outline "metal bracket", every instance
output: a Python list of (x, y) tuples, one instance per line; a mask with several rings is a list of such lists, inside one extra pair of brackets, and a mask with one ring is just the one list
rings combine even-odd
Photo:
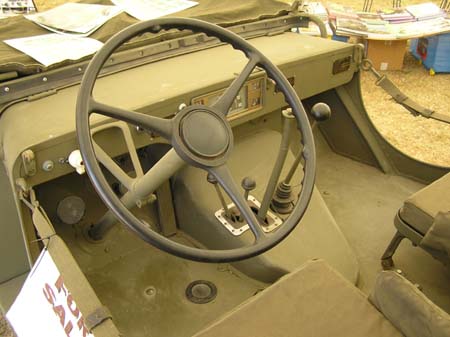
[(354, 51), (353, 58), (355, 62), (358, 67), (361, 67), (362, 64), (364, 59), (364, 45), (362, 44), (356, 44), (355, 47)]
[(21, 178), (16, 180), (16, 185), (20, 188), (19, 193), (19, 198), (30, 210), (32, 214), (32, 221), (40, 237), (39, 242), (50, 238), (56, 234), (55, 230), (44, 209), (40, 206), (39, 202), (36, 197), (35, 191), (27, 185), (23, 178)]
[[(239, 236), (245, 233), (249, 228), (249, 224), (242, 222), (243, 226), (238, 227), (239, 222), (234, 221), (226, 216), (224, 208), (221, 208), (215, 212), (215, 216), (219, 221), (229, 232), (235, 236)], [(270, 233), (277, 228), (283, 223), (282, 219), (280, 218), (270, 211), (268, 211), (266, 215), (267, 225), (261, 225), (262, 230), (266, 233)], [(248, 199), (248, 203), (250, 207), (257, 210), (260, 208), (261, 204), (256, 198), (249, 194)], [(229, 203), (228, 208), (232, 214), (240, 214), (236, 207), (234, 203)]]
[(28, 176), (34, 176), (36, 173), (36, 160), (34, 152), (29, 149), (22, 152), (21, 157), (25, 174)]
[(92, 333), (95, 328), (107, 320), (112, 319), (112, 316), (108, 308), (104, 306), (102, 306), (97, 308), (89, 314), (85, 316), (85, 325), (89, 332)]

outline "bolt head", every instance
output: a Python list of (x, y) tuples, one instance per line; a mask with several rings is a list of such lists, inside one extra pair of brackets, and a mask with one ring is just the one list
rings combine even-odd
[(42, 166), (43, 170), (48, 172), (53, 170), (54, 166), (54, 165), (53, 161), (50, 160), (46, 160), (43, 164)]
[(218, 181), (217, 180), (215, 176), (210, 173), (208, 173), (207, 177), (207, 181), (212, 184), (217, 184)]

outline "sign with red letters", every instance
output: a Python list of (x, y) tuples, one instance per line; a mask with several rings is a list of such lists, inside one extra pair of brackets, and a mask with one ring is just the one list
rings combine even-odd
[(64, 283), (64, 278), (59, 271), (50, 254), (47, 250), (43, 250), (38, 260), (32, 269), (19, 294), (6, 316), (13, 327), (18, 337), (52, 336), (53, 337), (94, 337), (85, 327), (83, 316), (79, 309), (73, 296)]

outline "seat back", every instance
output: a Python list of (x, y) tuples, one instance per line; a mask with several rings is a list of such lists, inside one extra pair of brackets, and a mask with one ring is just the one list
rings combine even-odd
[(444, 311), (434, 304), (415, 286), (395, 271), (383, 271), (378, 276), (372, 293), (369, 298), (372, 303), (378, 308), (393, 325), (407, 337), (450, 337), (450, 316)]

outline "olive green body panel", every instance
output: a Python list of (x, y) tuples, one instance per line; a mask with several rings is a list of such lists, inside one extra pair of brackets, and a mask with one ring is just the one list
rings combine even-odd
[[(306, 213), (298, 225), (284, 241), (264, 254), (233, 264), (238, 270), (259, 281), (271, 283), (311, 259), (323, 258), (353, 284), (357, 282), (359, 270), (358, 262), (341, 231), (327, 207), (319, 191), (315, 189)], [(174, 177), (173, 182), (174, 200), (179, 228), (207, 247), (227, 249), (251, 244), (253, 239), (250, 230), (236, 237), (224, 232), (223, 226), (213, 216), (221, 207), (214, 188), (207, 182), (205, 173), (192, 167), (187, 167)], [(274, 166), (281, 139), (280, 132), (267, 128), (276, 125), (279, 114), (268, 115), (265, 123), (261, 121), (254, 121), (251, 127), (247, 125), (235, 129), (235, 147), (227, 164), (237, 181), (242, 181), (244, 177), (252, 177), (257, 183), (255, 189), (250, 194), (260, 202), (263, 198), (267, 180)], [(300, 191), (301, 172), (297, 172), (292, 179), (292, 194), (297, 195)], [(287, 155), (286, 162), (281, 176), (287, 175), (287, 170), (292, 164), (296, 152), (293, 148)], [(299, 143), (292, 139), (291, 145)], [(254, 149), (264, 149), (263, 153)], [(232, 203), (227, 196), (227, 203)], [(199, 224), (209, 224), (206, 226), (199, 226)]]
[[(221, 46), (142, 66), (108, 76), (98, 80), (94, 93), (95, 98), (111, 105), (150, 113), (159, 116), (172, 116), (177, 110), (181, 103), (189, 104), (193, 98), (225, 87), (244, 66), (247, 59), (229, 46)], [(22, 151), (30, 149), (36, 153), (38, 173), (28, 179), (31, 186), (72, 171), (70, 167), (57, 165), (51, 174), (40, 169), (44, 160), (50, 159), (55, 160), (68, 155), (67, 151), (77, 148), (75, 137), (75, 104), (79, 86), (74, 86), (59, 90), (56, 94), (31, 102), (20, 102), (10, 107), (3, 113), (0, 128), (2, 139), (4, 157), (8, 171), (12, 172), (17, 159)], [(348, 70), (333, 76), (332, 71), (334, 61), (347, 57), (352, 57), (357, 48), (351, 45), (289, 33), (249, 40), (284, 72), (287, 77), (295, 79), (294, 87), (302, 99), (349, 82), (357, 68), (352, 62)], [(268, 81), (266, 96), (263, 110), (241, 119), (237, 123), (242, 123), (259, 116), (268, 113), (285, 105), (282, 95), (274, 93), (273, 85)], [(91, 124), (106, 122), (106, 117), (94, 115)], [(259, 76), (257, 72), (252, 76)]]
[(3, 167), (0, 168), (0, 214), (1, 218), (0, 223), (0, 257), (0, 283), (5, 282), (28, 271), (29, 265), (26, 248), (21, 229), (22, 227), (18, 216), (16, 204), (10, 182)]
[[(19, 275), (12, 279), (4, 282), (0, 286), (0, 308), (1, 312), (7, 312), (13, 303), (16, 297), (23, 285), (29, 273), (28, 272), (23, 274)], [(25, 267), (28, 269), (28, 262)]]
[[(246, 61), (244, 56), (229, 46), (220, 46), (137, 67), (100, 78), (94, 91), (95, 98), (114, 106), (122, 107), (161, 116), (168, 117), (176, 113), (181, 103), (190, 104), (194, 97), (225, 88), (242, 69)], [(79, 85), (73, 85), (43, 97), (13, 104), (3, 111), (0, 126), (2, 157), (12, 187), (17, 178), (24, 177), (30, 187), (58, 178), (75, 171), (67, 162), (68, 155), (78, 147), (75, 132), (75, 106)], [(357, 69), (356, 63), (350, 62), (348, 69), (333, 75), (333, 63), (337, 60), (352, 58), (360, 51), (354, 46), (292, 33), (285, 33), (274, 36), (257, 38), (249, 40), (280, 67), (287, 77), (293, 80), (295, 89), (303, 99), (349, 82)], [(32, 262), (40, 248), (35, 240), (33, 227), (28, 209), (21, 202), (17, 208), (11, 203), (6, 213), (17, 214), (24, 219), (11, 223), (2, 221), (2, 230), (19, 239), (19, 244), (11, 246), (4, 235), (0, 240), (0, 246), (7, 247), (9, 259), (2, 262), (2, 281), (22, 274), (29, 269), (27, 255)], [(265, 85), (263, 108), (230, 121), (233, 126), (240, 125), (278, 110), (286, 105), (282, 96), (261, 70), (256, 70), (251, 78), (263, 77)], [(128, 151), (110, 130), (106, 130), (104, 137), (111, 155), (115, 156)], [(36, 175), (26, 175), (21, 155), (24, 150), (31, 150), (35, 155)], [(137, 148), (162, 141), (159, 137), (153, 137), (131, 129)], [(103, 116), (93, 115), (92, 124), (100, 125), (111, 121)], [(51, 171), (43, 170), (43, 163), (49, 160), (55, 165)]]
[[(378, 130), (371, 120), (365, 109), (361, 93), (359, 73), (354, 79), (343, 86), (336, 89), (337, 92), (347, 112), (354, 121), (357, 128), (364, 134), (366, 139), (371, 139), (371, 148), (374, 153), (379, 153), (382, 158), (379, 162), (384, 172), (403, 176), (424, 183), (430, 183), (450, 171), (450, 167), (445, 167), (420, 161), (406, 154), (400, 149), (390, 143)], [(390, 165), (390, 168), (385, 166), (387, 161)]]
[(326, 102), (331, 108), (333, 112), (332, 118), (320, 124), (319, 128), (330, 146), (335, 152), (375, 167), (380, 168), (384, 173), (400, 175), (424, 183), (430, 183), (448, 173), (450, 168), (423, 162), (411, 157), (387, 141), (385, 137), (379, 132), (367, 113), (362, 100), (360, 84), (360, 74), (358, 71), (350, 82), (305, 100), (305, 105), (309, 108), (318, 102)]
[[(2, 198), (1, 213), (8, 215), (0, 221), (0, 248), (9, 258), (0, 261), (0, 282), (19, 276), (14, 286), (0, 286), (0, 301), (7, 306), (29, 266), (28, 257), (32, 260), (39, 247), (33, 239), (34, 229), (27, 207), (11, 198), (17, 194), (15, 180), (24, 177), (29, 187), (48, 192), (42, 199), (50, 198), (54, 206), (63, 194), (52, 194), (66, 178), (77, 184), (79, 178), (67, 161), (69, 154), (78, 148), (75, 126), (75, 108), (79, 85), (74, 85), (48, 93), (40, 98), (16, 103), (5, 109), (0, 120), (1, 154), (8, 177), (0, 174), (0, 186), (6, 191)], [(372, 124), (363, 106), (359, 89), (358, 63), (362, 57), (360, 47), (348, 44), (291, 33), (256, 38), (248, 40), (278, 66), (291, 81), (298, 94), (308, 107), (319, 101), (328, 102), (335, 114), (319, 128), (334, 151), (390, 173), (401, 174), (423, 181), (431, 181), (448, 170), (415, 161), (387, 143)], [(163, 117), (172, 117), (183, 103), (188, 105), (197, 97), (226, 88), (246, 64), (246, 58), (228, 46), (220, 46), (139, 66), (99, 78), (93, 96), (99, 101), (115, 106)], [(356, 282), (358, 275), (358, 263), (344, 235), (328, 209), (325, 198), (316, 190), (304, 225), (285, 244), (264, 256), (256, 258), (264, 275), (258, 280), (271, 282), (284, 273), (294, 269), (304, 260), (317, 257), (320, 249), (349, 280)], [(55, 254), (62, 271), (73, 277), (73, 286), (87, 311), (100, 304), (95, 294), (103, 297), (119, 308), (122, 304), (120, 296), (113, 298), (102, 282), (115, 282), (114, 277), (107, 279), (103, 269), (91, 269), (90, 256), (82, 260), (85, 248), (91, 249), (90, 243), (59, 223), (59, 232), (65, 241), (55, 236)], [(281, 133), (280, 110), (286, 107), (284, 99), (262, 70), (257, 69), (250, 77), (264, 79), (263, 108), (232, 117), (231, 123), (236, 139), (246, 135), (259, 123), (267, 125), (260, 131)], [(111, 127), (99, 135), (106, 150), (113, 157), (126, 153), (127, 149)], [(132, 127), (131, 134), (138, 148), (164, 142), (163, 138), (140, 131)], [(176, 207), (185, 206), (189, 200), (197, 196), (183, 195), (183, 183), (172, 184)], [(36, 174), (27, 174), (20, 154), (26, 150), (31, 150), (35, 155)], [(156, 272), (164, 273), (165, 264), (159, 264), (168, 257), (159, 251), (155, 259), (146, 255), (143, 259), (160, 268), (142, 276), (149, 276)], [(92, 125), (105, 125), (112, 120), (95, 114), (91, 119)], [(265, 155), (266, 149), (252, 146), (255, 152), (243, 157), (250, 158)], [(196, 234), (185, 219), (177, 219), (183, 230)], [(209, 201), (217, 196), (210, 192), (199, 191), (200, 197)], [(96, 212), (104, 212), (100, 201), (95, 194), (96, 202), (87, 207), (97, 207)], [(114, 265), (119, 276), (129, 270), (118, 263)], [(216, 244), (229, 239), (223, 229)], [(136, 288), (132, 297), (141, 300), (142, 290)], [(315, 240), (319, 240), (321, 232), (329, 236), (314, 247)], [(109, 253), (101, 246), (94, 246), (104, 257)], [(112, 237), (113, 246), (122, 248), (120, 240)], [(127, 307), (118, 309), (128, 322)], [(313, 241), (301, 240), (314, 230)], [(54, 164), (51, 170), (45, 169), (44, 163), (50, 161)], [(268, 170), (260, 170), (259, 175), (268, 176)], [(97, 286), (94, 291), (84, 277)], [(151, 254), (152, 247), (148, 247), (143, 254)], [(239, 269), (248, 271), (249, 267), (236, 265)], [(170, 321), (171, 316), (166, 314), (162, 319)], [(296, 153), (298, 148), (294, 145), (290, 152)], [(204, 200), (200, 199), (198, 207), (204, 206)], [(267, 277), (272, 266), (276, 271)], [(58, 219), (54, 214), (49, 214), (57, 223)], [(109, 327), (116, 333), (115, 327), (108, 323)], [(134, 245), (130, 239), (128, 249)], [(119, 286), (127, 286), (125, 280)], [(179, 209), (177, 216), (184, 215)], [(9, 238), (16, 240), (14, 246)], [(86, 288), (88, 296), (82, 293)], [(48, 189), (42, 188), (46, 182)]]

